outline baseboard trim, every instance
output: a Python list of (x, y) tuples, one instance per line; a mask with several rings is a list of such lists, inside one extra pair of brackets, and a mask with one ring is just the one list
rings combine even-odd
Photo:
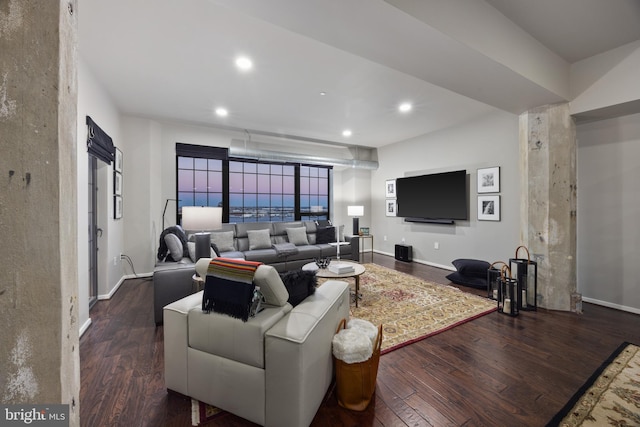
[(153, 276), (153, 272), (147, 272), (149, 273), (133, 274), (128, 274), (124, 276), (124, 279), (133, 279), (148, 278)]
[(122, 284), (124, 282), (125, 278), (123, 275), (116, 284), (111, 290), (108, 294), (106, 294), (98, 295), (98, 300), (107, 300), (112, 298), (112, 297)]
[(636, 314), (640, 314), (640, 308), (631, 307), (600, 300), (595, 299), (586, 297), (582, 297), (583, 302), (585, 302), (603, 306), (610, 308), (616, 309)]
[(145, 273), (134, 275), (136, 274), (129, 274), (122, 276), (111, 291), (107, 294), (98, 295), (97, 300), (107, 300), (112, 298), (112, 297), (122, 284), (125, 280), (129, 279), (144, 278), (148, 278), (153, 276), (152, 272)]
[[(427, 261), (414, 258), (413, 257), (412, 262), (418, 263), (446, 270), (455, 271), (457, 270), (454, 267), (450, 266), (442, 265), (440, 264)], [(395, 257), (395, 254), (377, 250), (372, 251), (377, 254), (386, 255), (391, 257)]]
[(92, 321), (90, 317), (81, 327), (79, 331), (79, 337), (83, 337), (82, 336), (92, 323)]

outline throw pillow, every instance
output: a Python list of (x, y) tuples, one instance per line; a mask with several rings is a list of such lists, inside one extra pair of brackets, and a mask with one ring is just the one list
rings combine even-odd
[(235, 251), (234, 244), (234, 231), (226, 231), (224, 232), (211, 232), (211, 240), (216, 246), (220, 252), (230, 252)]
[(485, 273), (484, 278), (469, 276), (465, 276), (457, 272), (453, 272), (445, 277), (453, 283), (466, 286), (482, 289), (487, 289), (487, 277)]
[(332, 226), (332, 224), (331, 220), (316, 220), (315, 223), (317, 227), (325, 227)]
[(170, 233), (164, 236), (164, 240), (166, 244), (169, 251), (169, 255), (173, 261), (179, 261), (182, 259), (184, 252), (184, 248), (182, 243), (178, 236), (174, 234)]
[(295, 246), (299, 246), (310, 245), (308, 240), (306, 231), (306, 227), (299, 227), (295, 228), (287, 228), (286, 230), (289, 242), (294, 244)]
[[(218, 258), (220, 255), (220, 250), (219, 252), (218, 248), (215, 243), (212, 242), (211, 244), (211, 248), (213, 252)], [(213, 255), (212, 256), (213, 258)]]
[(316, 233), (316, 244), (325, 244), (329, 243), (336, 242), (336, 232), (335, 227), (318, 227)]
[(191, 260), (191, 261), (195, 263), (197, 260), (195, 254), (195, 242), (189, 241), (187, 243), (188, 253), (189, 251), (189, 257)]
[(300, 303), (310, 295), (315, 293), (317, 283), (317, 279), (315, 271), (297, 270), (291, 270), (291, 271), (280, 273), (280, 276), (289, 294), (288, 302), (294, 307)]
[(175, 226), (171, 226), (162, 231), (159, 240), (159, 246), (157, 254), (157, 260), (165, 260), (169, 257), (169, 250), (167, 246), (166, 242), (164, 238), (167, 234), (173, 234), (177, 236), (182, 243), (183, 247), (183, 257), (188, 255), (186, 246), (187, 238), (181, 226), (177, 225)]
[(487, 271), (490, 267), (489, 263), (485, 261), (473, 259), (457, 259), (451, 262), (456, 268), (456, 269), (461, 275), (469, 277), (475, 277), (487, 279)]
[(264, 249), (270, 249), (272, 244), (271, 240), (270, 233), (268, 229), (264, 229), (262, 230), (248, 230), (247, 232), (249, 243), (249, 250)]

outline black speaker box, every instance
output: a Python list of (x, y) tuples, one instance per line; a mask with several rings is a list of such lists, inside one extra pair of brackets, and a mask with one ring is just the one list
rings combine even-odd
[(401, 261), (407, 262), (411, 262), (412, 260), (412, 246), (395, 244), (395, 259)]

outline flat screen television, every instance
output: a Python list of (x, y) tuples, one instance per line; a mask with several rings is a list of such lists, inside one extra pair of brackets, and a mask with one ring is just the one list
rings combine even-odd
[(420, 222), (436, 222), (451, 223), (455, 220), (468, 220), (468, 200), (466, 170), (456, 171), (399, 178), (396, 181), (397, 216), (404, 217), (405, 221)]

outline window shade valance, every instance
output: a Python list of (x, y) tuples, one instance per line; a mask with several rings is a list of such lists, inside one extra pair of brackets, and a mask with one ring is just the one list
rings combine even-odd
[(176, 143), (176, 155), (180, 156), (189, 157), (196, 157), (203, 158), (224, 160), (228, 160), (228, 149), (219, 147), (205, 146), (181, 143)]
[(109, 164), (114, 161), (115, 153), (115, 148), (112, 141), (112, 138), (108, 135), (88, 116), (86, 116), (86, 123), (88, 127), (87, 144), (87, 149), (89, 153), (95, 156), (99, 159)]

